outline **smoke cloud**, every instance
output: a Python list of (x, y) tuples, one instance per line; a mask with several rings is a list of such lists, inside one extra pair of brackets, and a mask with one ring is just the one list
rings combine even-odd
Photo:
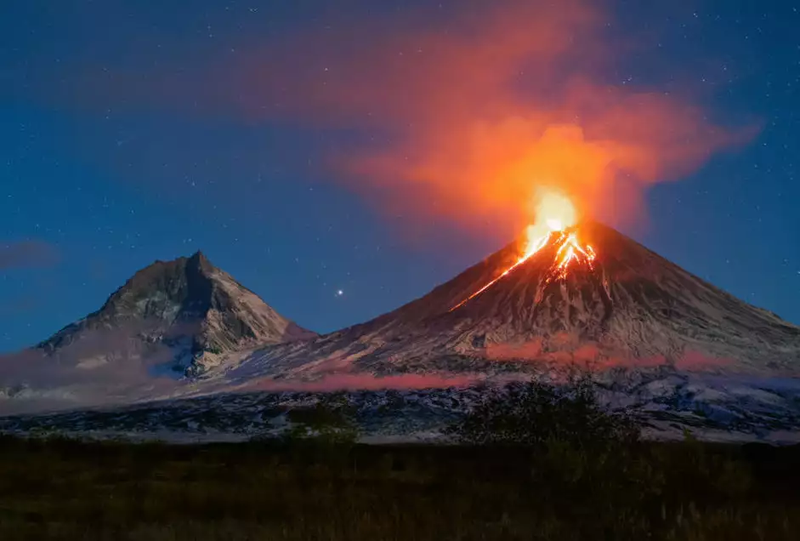
[(58, 261), (58, 253), (55, 247), (44, 242), (38, 241), (22, 241), (3, 244), (0, 244), (0, 270), (4, 270), (16, 268), (30, 268), (48, 266), (52, 265)]
[(503, 241), (532, 221), (535, 195), (541, 187), (554, 187), (567, 194), (584, 214), (621, 227), (643, 218), (643, 195), (652, 184), (680, 179), (703, 165), (715, 153), (750, 141), (759, 127), (730, 128), (717, 124), (698, 102), (673, 91), (638, 86), (618, 71), (633, 50), (640, 60), (650, 53), (646, 47), (623, 41), (603, 3), (589, 0), (505, 0), (487, 3), (465, 0), (445, 9), (406, 10), (387, 19), (365, 10), (341, 9), (338, 21), (325, 16), (326, 23), (278, 35), (233, 37), (223, 54), (157, 63), (163, 68), (146, 67), (106, 69), (69, 86), (75, 101), (97, 107), (168, 108), (194, 116), (233, 117), (250, 125), (283, 125), (292, 133), (298, 126), (312, 129), (308, 160), (323, 167), (322, 177), (334, 179), (370, 200), (384, 215), (417, 218), (406, 223), (448, 222), (482, 234), (502, 233)]
[(400, 24), (356, 23), (249, 48), (237, 63), (214, 68), (221, 83), (212, 90), (213, 98), (249, 120), (280, 119), (304, 122), (317, 129), (355, 130), (365, 136), (355, 144), (331, 143), (327, 164), (335, 169), (337, 177), (389, 213), (444, 219), (474, 230), (521, 228), (532, 220), (532, 200), (538, 187), (555, 187), (569, 195), (585, 214), (600, 216), (618, 226), (642, 217), (642, 194), (653, 183), (678, 179), (701, 166), (713, 153), (748, 141), (756, 132), (751, 128), (730, 130), (714, 124), (698, 105), (674, 95), (608, 82), (608, 72), (623, 52), (613, 42), (606, 27), (609, 17), (594, 1), (570, 0), (559, 2), (533, 0), (464, 4), (465, 9), (455, 18), (417, 30)]

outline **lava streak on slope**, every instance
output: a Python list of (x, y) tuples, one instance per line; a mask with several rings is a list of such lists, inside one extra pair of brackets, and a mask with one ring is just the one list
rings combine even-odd
[(548, 283), (555, 279), (566, 279), (572, 262), (586, 264), (591, 270), (596, 256), (594, 249), (589, 245), (583, 246), (579, 241), (577, 237), (577, 231), (573, 231), (569, 233), (561, 232), (559, 237), (556, 243), (558, 247), (553, 265), (549, 274), (545, 281)]
[(537, 206), (537, 222), (527, 228), (526, 247), (517, 261), (492, 280), (451, 308), (451, 312), (459, 308), (485, 291), (549, 245), (555, 249), (555, 255), (544, 280), (545, 284), (566, 279), (572, 266), (578, 264), (587, 266), (591, 270), (597, 255), (591, 246), (582, 244), (578, 237), (578, 228), (574, 225), (576, 221), (576, 212), (570, 201), (561, 195), (553, 192), (547, 192), (540, 197)]
[(459, 308), (475, 297), (482, 293), (511, 272), (517, 267), (529, 259), (532, 254), (522, 256), (518, 261), (504, 271), (497, 277), (463, 300), (449, 310), (451, 312)]

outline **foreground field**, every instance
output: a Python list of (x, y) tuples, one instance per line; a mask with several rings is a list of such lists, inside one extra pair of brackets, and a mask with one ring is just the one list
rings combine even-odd
[(592, 539), (800, 539), (800, 448), (740, 447), (708, 447), (692, 441), (679, 444), (645, 444), (611, 464), (599, 464), (590, 457), (553, 448), (544, 455), (525, 447), (410, 447), (362, 446), (316, 441), (259, 442), (189, 446), (116, 442), (92, 443), (60, 439), (36, 440), (0, 438), (0, 539), (252, 540), (259, 539), (293, 540)]

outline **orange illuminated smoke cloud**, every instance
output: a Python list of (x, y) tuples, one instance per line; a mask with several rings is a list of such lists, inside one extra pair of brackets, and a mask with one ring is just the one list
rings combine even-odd
[(364, 195), (389, 216), (403, 216), (405, 227), (448, 221), (473, 233), (503, 239), (528, 225), (529, 212), (519, 201), (529, 201), (531, 185), (553, 189), (569, 198), (579, 211), (619, 227), (637, 219), (645, 189), (656, 182), (679, 179), (704, 163), (714, 152), (742, 140), (743, 132), (714, 125), (709, 115), (680, 92), (665, 93), (661, 88), (609, 84), (606, 74), (625, 56), (607, 36), (612, 14), (595, 0), (499, 0), (495, 2), (465, 2), (463, 10), (454, 9), (449, 17), (423, 25), (404, 25), (402, 19), (378, 24), (342, 24), (294, 41), (260, 49), (236, 64), (241, 74), (218, 79), (235, 82), (238, 107), (251, 119), (266, 115), (303, 119), (314, 127), (356, 129), (369, 136), (368, 144), (331, 143), (328, 165), (334, 169), (336, 179)]
[(535, 211), (536, 221), (526, 229), (526, 244), (517, 261), (492, 280), (453, 307), (450, 311), (456, 310), (488, 289), (532, 257), (552, 241), (557, 247), (555, 257), (544, 283), (548, 283), (558, 279), (565, 280), (573, 263), (585, 263), (591, 270), (596, 256), (594, 249), (590, 246), (580, 244), (576, 231), (566, 232), (565, 230), (574, 226), (577, 222), (577, 212), (570, 199), (557, 192), (540, 190), (536, 199)]
[[(581, 215), (589, 215), (615, 226), (628, 225), (640, 215), (644, 192), (654, 183), (680, 179), (705, 163), (713, 153), (749, 141), (756, 132), (751, 125), (741, 129), (722, 127), (679, 86), (681, 66), (670, 66), (671, 90), (610, 81), (634, 50), (637, 63), (666, 61), (657, 48), (637, 43), (621, 44), (608, 3), (595, 0), (462, 0), (445, 10), (410, 9), (383, 18), (379, 11), (344, 10), (338, 22), (323, 16), (318, 27), (242, 40), (233, 56), (226, 47), (196, 73), (168, 65), (163, 73), (142, 79), (116, 74), (110, 88), (80, 95), (112, 95), (116, 92), (142, 92), (207, 115), (232, 114), (248, 123), (267, 122), (310, 129), (322, 135), (307, 151), (319, 150), (324, 156), (309, 156), (309, 162), (322, 168), (320, 175), (363, 195), (389, 218), (414, 232), (447, 222), (474, 234), (504, 240), (530, 223), (528, 209), (519, 203), (530, 199), (532, 186), (551, 189), (569, 198)], [(539, 236), (559, 228), (534, 221)]]

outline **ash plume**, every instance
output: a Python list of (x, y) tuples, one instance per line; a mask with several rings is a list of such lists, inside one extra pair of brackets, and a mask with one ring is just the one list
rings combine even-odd
[(618, 35), (613, 14), (600, 2), (585, 0), (506, 0), (494, 2), (463, 1), (442, 11), (420, 6), (386, 16), (367, 9), (326, 13), (321, 23), (283, 34), (231, 36), (233, 50), (191, 59), (166, 53), (159, 66), (101, 71), (70, 85), (77, 101), (96, 108), (128, 106), (216, 119), (229, 117), (249, 126), (268, 125), (309, 131), (308, 161), (321, 169), (314, 176), (342, 184), (369, 200), (386, 217), (405, 216), (404, 225), (419, 228), (441, 221), (505, 241), (533, 220), (532, 199), (539, 188), (558, 189), (577, 204), (582, 214), (618, 227), (642, 222), (644, 193), (654, 183), (678, 180), (703, 165), (713, 154), (749, 142), (759, 130), (757, 123), (731, 127), (719, 122), (687, 82), (685, 93), (679, 93), (681, 73), (676, 67), (670, 91), (643, 86), (620, 74), (633, 50), (640, 61), (657, 55), (657, 47), (634, 43), (636, 37)]
[(220, 97), (236, 90), (235, 112), (251, 120), (278, 119), (301, 120), (316, 128), (360, 130), (366, 136), (355, 145), (337, 144), (327, 157), (338, 179), (369, 198), (388, 214), (443, 218), (475, 231), (493, 227), (507, 238), (533, 219), (530, 203), (538, 187), (556, 188), (576, 202), (584, 215), (598, 216), (616, 226), (642, 218), (642, 195), (649, 185), (678, 179), (701, 166), (716, 152), (747, 142), (756, 133), (756, 127), (728, 128), (714, 123), (708, 112), (687, 97), (635, 86), (609, 83), (608, 75), (625, 52), (607, 29), (612, 17), (595, 2), (571, 0), (564, 2), (525, 1), (466, 3), (458, 14), (428, 25), (349, 24), (253, 49), (228, 72), (231, 88), (220, 90)]

